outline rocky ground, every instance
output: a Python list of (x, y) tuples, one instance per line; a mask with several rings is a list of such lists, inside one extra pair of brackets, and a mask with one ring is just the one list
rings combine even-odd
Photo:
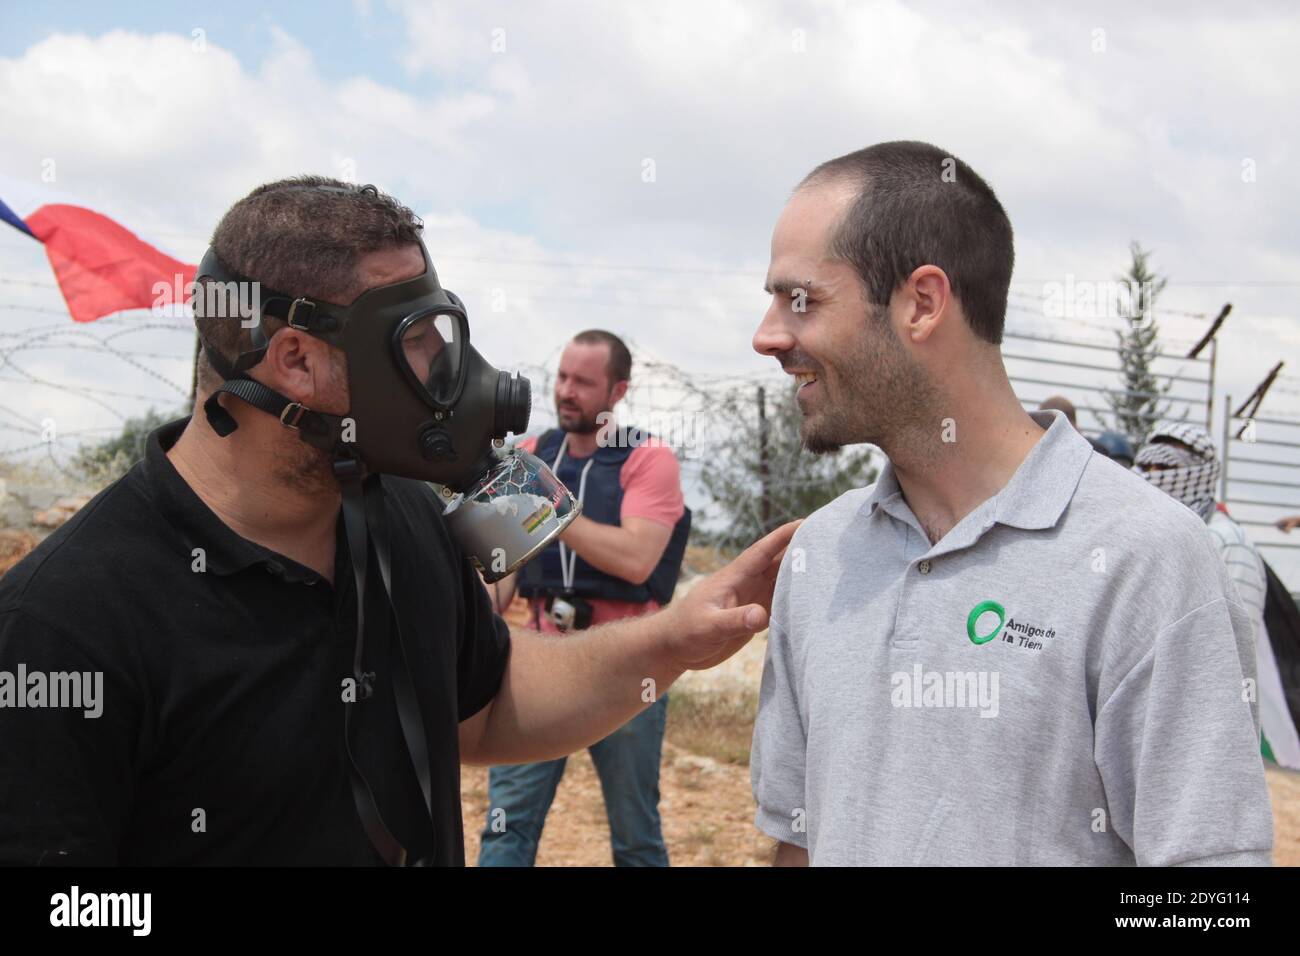
[(70, 518), (98, 489), (85, 481), (72, 476), (54, 473), (49, 465), (25, 465), (0, 460), (0, 529), (31, 534), (38, 540)]

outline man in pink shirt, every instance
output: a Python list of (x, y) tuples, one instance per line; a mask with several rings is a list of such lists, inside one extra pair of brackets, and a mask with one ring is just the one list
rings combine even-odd
[[(563, 633), (655, 611), (672, 597), (689, 531), (690, 515), (684, 504), (677, 458), (670, 446), (635, 429), (617, 426), (611, 409), (625, 396), (630, 382), (631, 356), (621, 338), (600, 329), (577, 334), (564, 350), (556, 378), (555, 397), (559, 427), (523, 441), (520, 446), (542, 458), (582, 502), (582, 513), (550, 548), (497, 588), (497, 600), (503, 608), (518, 590), (529, 602), (530, 626), (547, 633)], [(668, 866), (658, 811), (658, 779), (667, 702), (650, 681), (642, 691), (654, 704), (614, 733), (589, 748), (604, 791), (615, 865)], [(491, 769), (488, 816), (481, 843), (479, 866), (532, 866), (546, 815), (566, 766), (564, 759)]]

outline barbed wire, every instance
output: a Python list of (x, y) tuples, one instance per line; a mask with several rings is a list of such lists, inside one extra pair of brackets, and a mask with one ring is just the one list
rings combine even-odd
[[(1170, 315), (1207, 321), (1213, 317), (1203, 312), (1195, 312), (1157, 305), (1151, 307), (1149, 311), (1153, 316)], [(1012, 289), (1007, 293), (1011, 297), (1036, 302), (1043, 310), (1049, 297), (1044, 294), (1036, 294)], [(1117, 306), (1115, 314), (1109, 317), (1122, 317), (1118, 311), (1118, 300), (1112, 301), (1108, 299), (1107, 304)], [(1114, 287), (1122, 287), (1118, 279)], [(1076, 280), (1076, 282), (1089, 280)]]
[[(540, 289), (535, 296), (552, 302), (557, 301), (616, 306), (651, 306), (662, 309), (683, 309), (680, 296), (664, 300), (648, 298), (644, 287), (620, 286), (607, 283), (585, 286), (566, 279), (563, 284), (566, 290), (595, 293), (588, 295), (557, 297), (554, 293), (556, 280), (538, 276), (494, 273), (479, 280), (508, 285), (503, 291), (516, 291), (520, 286)], [(438, 257), (487, 264), (522, 264), (550, 269), (563, 268), (621, 272), (643, 272), (688, 275), (712, 275), (757, 278), (763, 273), (761, 268), (682, 267), (532, 259), (516, 257), (490, 258), (444, 253)], [(759, 301), (762, 294), (757, 285), (751, 295), (720, 290), (698, 291), (700, 298), (719, 302), (731, 302), (748, 307)], [(1048, 318), (1057, 318), (1046, 310), (1048, 295), (1011, 288), (1008, 292), (1009, 297), (1034, 303), (1036, 308), (1028, 310)], [(1150, 310), (1154, 316), (1174, 316), (1208, 322), (1213, 317), (1207, 313), (1157, 305)], [(51, 289), (59, 288), (55, 282), (0, 276), (0, 284)], [(47, 314), (63, 314), (61, 309), (21, 304), (0, 304), (0, 309), (32, 311)], [(1106, 297), (1107, 318), (1122, 318), (1118, 300)], [(1074, 282), (1122, 288), (1120, 280), (1095, 280), (1076, 278)], [(609, 294), (629, 296), (633, 301), (607, 298)], [(535, 297), (520, 292), (521, 299)], [(1061, 281), (1059, 277), (1050, 281), (1057, 283)]]
[[(172, 389), (185, 398), (189, 398), (189, 389), (176, 383), (126, 352), (107, 344), (107, 338), (102, 338), (84, 329), (53, 328), (41, 332), (33, 333), (16, 345), (8, 347), (0, 347), (0, 359), (22, 374), (28, 374), (12, 361), (13, 354), (34, 347), (34, 344), (54, 336), (74, 336), (90, 340), (94, 344), (93, 349), (112, 355), (146, 375)], [(78, 347), (71, 343), (60, 343), (65, 347)], [(37, 380), (33, 375), (33, 382)]]
[[(0, 332), (0, 379), (2, 383), (57, 390), (104, 410), (121, 423), (141, 412), (126, 401), (167, 408), (175, 406), (177, 396), (189, 399), (189, 384), (177, 382), (162, 369), (192, 359), (192, 354), (170, 354), (130, 345), (131, 337), (148, 332), (184, 333), (192, 344), (195, 330), (187, 319), (123, 314), (103, 318), (92, 325), (42, 325)], [(635, 377), (619, 419), (641, 427), (669, 425), (659, 437), (678, 440), (683, 474), (702, 496), (702, 478), (709, 474), (713, 454), (726, 442), (727, 414), (737, 413), (752, 419), (758, 415), (757, 389), (765, 388), (770, 403), (794, 385), (772, 362), (762, 370), (710, 370), (685, 367), (632, 341)], [(0, 432), (16, 438), (14, 447), (0, 449), (0, 456), (10, 460), (35, 454), (65, 479), (74, 477), (68, 466), (84, 442), (120, 431), (120, 427), (100, 424), (58, 432), (51, 440), (26, 440), (45, 436), (44, 423), (10, 399), (0, 406)], [(1035, 337), (1065, 348), (1087, 345), (1118, 349), (1114, 333), (1124, 331), (1124, 325), (1045, 314), (1043, 310), (1021, 303), (1032, 297), (1018, 292), (1009, 305), (1009, 314), (1034, 316), (1033, 328), (1009, 321), (1007, 332)], [(156, 389), (152, 392), (63, 381), (21, 362), (21, 357), (65, 350), (71, 361), (90, 354), (119, 362)], [(553, 381), (563, 342), (557, 342), (544, 354), (534, 354), (531, 364), (517, 366), (532, 379), (535, 410), (533, 433), (554, 422)], [(820, 483), (774, 466), (769, 486), (792, 497)], [(1193, 363), (1184, 355), (1164, 351), (1167, 372), (1152, 372), (1161, 383)], [(1115, 352), (1111, 376), (1095, 368), (1079, 371), (1095, 384), (1120, 382), (1120, 368)], [(706, 522), (725, 520), (727, 508), (707, 499), (698, 509)], [(1281, 395), (1300, 395), (1297, 377), (1281, 374), (1273, 389)], [(753, 517), (762, 511), (756, 498), (729, 504), (734, 513)], [(1162, 330), (1158, 342), (1171, 349), (1182, 346), (1182, 340), (1168, 338)], [(1262, 414), (1283, 419), (1292, 415), (1268, 405)], [(1100, 363), (1101, 352), (1079, 359), (1086, 363)], [(1059, 381), (1061, 377), (1054, 371), (1037, 377)], [(1012, 359), (1033, 364), (1033, 354)], [(42, 310), (66, 317), (66, 312)], [(1068, 392), (1071, 382), (1059, 383)]]

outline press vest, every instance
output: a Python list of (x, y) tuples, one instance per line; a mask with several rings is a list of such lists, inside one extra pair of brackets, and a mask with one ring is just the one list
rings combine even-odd
[[(561, 481), (577, 495), (583, 470), (591, 462), (586, 478), (581, 515), (603, 524), (619, 526), (623, 493), (621, 473), (634, 448), (650, 440), (650, 436), (638, 430), (620, 427), (615, 441), (604, 447), (598, 447), (591, 458), (576, 459), (566, 454), (555, 470)], [(580, 596), (637, 603), (653, 600), (664, 606), (671, 599), (680, 571), (691, 524), (691, 510), (685, 507), (661, 558), (645, 584), (635, 584), (596, 569), (579, 555), (574, 563), (573, 591)], [(521, 570), (519, 593), (528, 598), (556, 593), (564, 589), (559, 542), (555, 542)], [(554, 462), (564, 438), (564, 431), (552, 429), (539, 438), (534, 454), (549, 465)]]

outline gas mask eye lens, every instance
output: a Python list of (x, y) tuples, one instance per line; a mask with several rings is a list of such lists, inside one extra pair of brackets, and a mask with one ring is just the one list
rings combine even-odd
[(418, 379), (428, 385), (431, 371), (434, 367), (439, 356), (444, 350), (447, 340), (442, 330), (437, 327), (432, 317), (427, 316), (418, 319), (408, 326), (402, 337), (402, 348), (408, 364)]
[(463, 339), (456, 316), (444, 313), (419, 315), (406, 321), (399, 332), (399, 353), (414, 378), (424, 389), (429, 399), (438, 404), (451, 402), (457, 381), (463, 349)]

